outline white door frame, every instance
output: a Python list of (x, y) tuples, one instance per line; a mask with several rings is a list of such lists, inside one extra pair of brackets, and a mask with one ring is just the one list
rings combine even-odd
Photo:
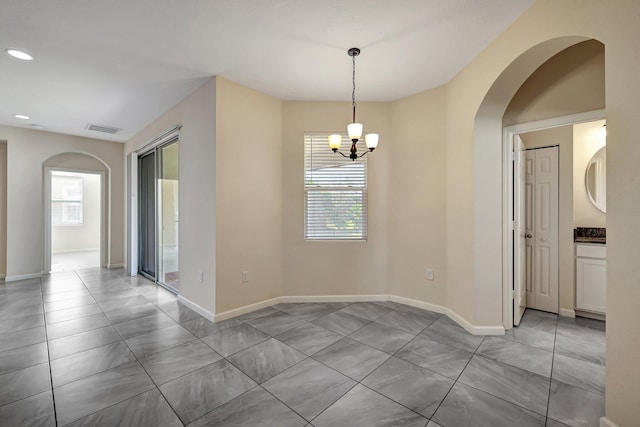
[(108, 266), (108, 261), (107, 257), (109, 252), (107, 234), (107, 225), (109, 222), (109, 208), (105, 209), (108, 205), (108, 189), (105, 171), (68, 168), (63, 167), (45, 166), (44, 171), (44, 239), (44, 273), (48, 275), (51, 271), (51, 246), (52, 242), (51, 237), (51, 173), (55, 171), (100, 175), (100, 189), (101, 193), (100, 198), (100, 265), (101, 268)]
[(127, 251), (126, 270), (128, 275), (135, 276), (138, 274), (138, 202), (137, 196), (138, 192), (138, 153), (134, 151), (127, 155), (127, 238), (127, 242), (126, 247)]
[(605, 119), (605, 110), (602, 109), (537, 121), (509, 126), (503, 128), (503, 193), (502, 197), (503, 203), (503, 263), (503, 325), (506, 331), (513, 328), (513, 280), (514, 270), (513, 266), (514, 246), (512, 235), (514, 225), (512, 220), (513, 216), (513, 169), (511, 164), (514, 150), (514, 136), (519, 134), (587, 122)]

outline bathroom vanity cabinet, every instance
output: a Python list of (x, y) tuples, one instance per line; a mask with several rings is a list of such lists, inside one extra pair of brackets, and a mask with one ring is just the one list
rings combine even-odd
[(594, 244), (576, 243), (576, 264), (576, 309), (602, 314), (606, 314), (606, 245), (600, 244)]

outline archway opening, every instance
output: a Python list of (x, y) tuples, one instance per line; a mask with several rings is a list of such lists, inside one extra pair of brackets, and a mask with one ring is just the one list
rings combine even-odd
[(44, 249), (45, 272), (72, 271), (76, 269), (107, 266), (109, 262), (109, 191), (110, 169), (102, 160), (84, 153), (61, 153), (46, 160), (43, 164), (45, 244)]
[(559, 53), (567, 48), (589, 39), (582, 36), (566, 36), (545, 41), (529, 48), (512, 61), (496, 79), (484, 97), (476, 113), (474, 124), (474, 179), (475, 196), (474, 201), (475, 223), (484, 227), (474, 227), (475, 257), (476, 265), (482, 266), (482, 275), (477, 274), (474, 286), (475, 320), (479, 323), (502, 323), (507, 330), (512, 327), (513, 290), (512, 249), (513, 241), (511, 240), (513, 224), (509, 208), (512, 196), (510, 183), (512, 179), (509, 159), (511, 152), (504, 137), (503, 117), (510, 103), (522, 85), (540, 66)]

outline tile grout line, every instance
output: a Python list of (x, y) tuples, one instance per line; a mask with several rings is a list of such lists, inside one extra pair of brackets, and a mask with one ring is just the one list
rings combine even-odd
[[(390, 356), (371, 372), (359, 381), (355, 380), (344, 374), (336, 370), (313, 358), (313, 356), (300, 352), (306, 357), (294, 364), (279, 372), (264, 382), (265, 383), (271, 379), (281, 374), (287, 370), (303, 362), (308, 359), (311, 359), (315, 361), (345, 377), (355, 381), (354, 386), (350, 388), (327, 406), (326, 408), (312, 419), (315, 419), (331, 407), (346, 394), (359, 384), (362, 384), (362, 386), (382, 396), (403, 407), (424, 417), (424, 416), (396, 401), (383, 395), (375, 390), (374, 390), (361, 383), (363, 381), (379, 369), (385, 363), (392, 357), (396, 357), (395, 355), (403, 348), (411, 343), (427, 329), (437, 321), (441, 316), (437, 316), (439, 317), (432, 321), (419, 332), (410, 340), (399, 349), (391, 353), (386, 352), (382, 352)], [(299, 415), (302, 419), (306, 421), (306, 418), (297, 413), (295, 410), (274, 395), (261, 384), (256, 382), (257, 386), (240, 395), (235, 397), (211, 410), (207, 412), (197, 419), (201, 419), (211, 412), (216, 410), (227, 403), (245, 394), (250, 391), (255, 389), (259, 387), (268, 393), (295, 413)], [(463, 369), (458, 376), (454, 379), (451, 387), (434, 412), (433, 415), (434, 417), (435, 415), (444, 401), (450, 393), (453, 387), (458, 383), (461, 376), (464, 371), (468, 366), (470, 362), (476, 355), (481, 355), (478, 351), (484, 339), (483, 339), (479, 345), (476, 348), (471, 357)], [(353, 340), (350, 336), (359, 330), (376, 322), (381, 318), (397, 310), (401, 305), (391, 309), (386, 313), (380, 316), (373, 320), (362, 318), (360, 319), (367, 321), (365, 325), (351, 332), (347, 335), (337, 334), (342, 336), (338, 341), (344, 338), (348, 338)], [(159, 390), (159, 387), (156, 383), (150, 376), (140, 361), (140, 360), (136, 354), (132, 352), (130, 348), (120, 333), (115, 327), (116, 324), (114, 323), (107, 317), (110, 324), (116, 331), (118, 335), (125, 344), (129, 350), (133, 355), (135, 359), (143, 369), (152, 382), (155, 386), (155, 388)], [(300, 327), (305, 324), (305, 323), (315, 325), (323, 329), (327, 329), (312, 322), (317, 319), (308, 320), (272, 306), (271, 307), (280, 312), (296, 318), (303, 321), (304, 323), (295, 327)], [(213, 349), (206, 343), (202, 339), (213, 334), (206, 335), (205, 337), (199, 337), (192, 333), (194, 340), (188, 342), (194, 342), (198, 340), (203, 343), (206, 347), (210, 348), (216, 353), (215, 349)], [(277, 336), (287, 332), (288, 331), (296, 328), (294, 327), (287, 330), (277, 335), (266, 334), (269, 336), (269, 339), (274, 339), (281, 343), (290, 347), (289, 345), (277, 338)], [(45, 319), (45, 342), (47, 345), (47, 352), (49, 351), (48, 346), (48, 342), (46, 318), (47, 313), (42, 312)], [(130, 397), (122, 401), (101, 409), (97, 412), (101, 411), (135, 397), (147, 392), (148, 390), (135, 396)], [(496, 396), (493, 396), (499, 399), (516, 406), (520, 407), (525, 410), (533, 413), (537, 413), (536, 412), (518, 405)], [(558, 323), (556, 320), (556, 327), (554, 337), (554, 345), (552, 353), (555, 358), (555, 345), (557, 338)], [(153, 300), (147, 300), (151, 303), (162, 313), (167, 314), (160, 306), (159, 304), (153, 303)], [(319, 318), (329, 315), (349, 306), (355, 303), (350, 303), (338, 309), (324, 315)], [(184, 343), (156, 352), (152, 353), (153, 354), (164, 352), (180, 346), (186, 344)], [(175, 324), (184, 328), (183, 324), (179, 320), (180, 315), (177, 320), (170, 316), (169, 316)], [(225, 360), (245, 375), (243, 371), (234, 365), (226, 358), (233, 355), (225, 357), (221, 355), (222, 360)], [(550, 401), (550, 390), (549, 388), (547, 403), (547, 412), (545, 420), (548, 419), (548, 413)], [(118, 276), (119, 280), (128, 285), (129, 287), (137, 292), (134, 286), (128, 284), (128, 283)], [(354, 340), (357, 343), (369, 347), (378, 351), (382, 351), (364, 343)], [(427, 371), (434, 372), (427, 368), (425, 368), (407, 361), (404, 361)], [(43, 290), (41, 282), (40, 295), (41, 293), (43, 308), (44, 306), (44, 297)], [(49, 366), (51, 382), (52, 382), (51, 367), (51, 360), (48, 352), (49, 362)], [(106, 318), (106, 314), (100, 304), (96, 302), (102, 313)], [(332, 343), (313, 353), (315, 354), (334, 344)], [(492, 396), (492, 394), (482, 390), (477, 389), (474, 387), (468, 386), (470, 387)], [(187, 375), (196, 371), (204, 367), (201, 367), (185, 374), (180, 377)], [(249, 323), (245, 321), (241, 321), (242, 323), (254, 328), (254, 326)], [(258, 344), (257, 343), (252, 346), (246, 348), (235, 353), (236, 354), (239, 352), (244, 351)], [(552, 375), (550, 373), (549, 382), (551, 388)], [(55, 411), (55, 400), (54, 402), (54, 414), (57, 418), (57, 411)], [(407, 333), (407, 332), (400, 329), (389, 326), (394, 329)], [(93, 414), (88, 414), (79, 419), (82, 419)], [(250, 320), (255, 320), (265, 316), (261, 316)], [(148, 298), (143, 294), (139, 294), (146, 299)], [(161, 391), (160, 393), (166, 401), (166, 399)], [(85, 287), (88, 291), (89, 289), (85, 283)], [(190, 319), (193, 320), (197, 320), (203, 316), (199, 316), (198, 319)], [(441, 376), (443, 375), (436, 372), (434, 373)], [(169, 405), (173, 411), (173, 407), (169, 403)], [(526, 346), (528, 344), (518, 343)], [(537, 347), (527, 346), (532, 348), (536, 348)], [(553, 359), (552, 361), (552, 370), (553, 368)], [(88, 316), (83, 316), (79, 318), (87, 317)], [(81, 277), (80, 280), (84, 283)], [(451, 378), (444, 376), (446, 378), (452, 379)], [(215, 333), (223, 331), (216, 331)], [(53, 383), (52, 385), (52, 392), (53, 390)], [(27, 328), (30, 329), (36, 329), (34, 328)], [(75, 320), (74, 318), (69, 320)], [(333, 332), (335, 331), (327, 330)], [(294, 348), (297, 352), (298, 350)], [(540, 349), (546, 351), (548, 350)], [(508, 364), (506, 365), (513, 366)], [(259, 330), (261, 329), (255, 328)]]
[[(166, 399), (166, 398), (158, 386), (148, 372), (136, 354), (131, 349), (126, 341), (122, 336), (115, 326), (111, 319), (107, 317), (105, 312), (100, 304), (97, 304), (104, 316), (108, 319), (111, 324), (111, 326), (116, 332), (135, 359), (135, 360), (145, 373), (155, 388), (162, 397), (169, 407), (174, 413), (179, 421), (184, 425), (184, 423), (173, 407)], [(74, 422), (80, 420), (97, 413), (108, 408), (116, 405), (131, 399), (152, 390), (150, 389), (131, 397), (122, 400), (109, 406), (82, 417), (77, 420), (74, 420)], [(171, 318), (178, 326), (180, 323)], [(119, 365), (111, 369), (115, 369), (123, 365)], [(119, 278), (122, 282), (126, 284), (126, 282), (120, 278)], [(146, 299), (145, 295), (140, 294), (142, 296)], [(162, 311), (157, 305), (158, 310)], [(134, 287), (129, 285), (133, 289), (135, 290)]]
[[(345, 338), (348, 338), (353, 341), (359, 344), (363, 345), (372, 349), (383, 353), (389, 356), (378, 366), (375, 368), (368, 374), (360, 380), (351, 377), (337, 370), (317, 359), (313, 358), (313, 355), (309, 355), (304, 359), (281, 372), (271, 378), (273, 378), (305, 360), (310, 359), (343, 376), (355, 382), (355, 384), (333, 401), (325, 408), (319, 413), (315, 416), (309, 421), (304, 417), (274, 395), (274, 397), (280, 401), (286, 406), (300, 416), (309, 423), (316, 419), (323, 413), (326, 411), (334, 404), (357, 386), (361, 385), (365, 388), (391, 401), (424, 418), (429, 422), (429, 418), (428, 418), (412, 409), (397, 401), (391, 398), (386, 396), (379, 392), (369, 387), (362, 383), (364, 380), (376, 371), (389, 360), (393, 357), (395, 357), (395, 353), (405, 346), (404, 345), (393, 353), (388, 353), (370, 346), (366, 344), (349, 337), (350, 335), (367, 326), (373, 323), (376, 323), (377, 320), (398, 309), (403, 305), (399, 305), (388, 312), (377, 318), (373, 320), (366, 319), (359, 316), (355, 315), (354, 316), (359, 318), (368, 322), (368, 323), (357, 329), (351, 332), (347, 335), (343, 335), (337, 342)], [(415, 338), (430, 326), (438, 319), (442, 316), (438, 316), (426, 326), (417, 334), (413, 337)], [(407, 362), (421, 369), (424, 369), (437, 375), (450, 379), (443, 375), (425, 368), (421, 367), (410, 362)], [(329, 347), (334, 344), (335, 342), (326, 346), (319, 350), (314, 353), (315, 354)], [(312, 321), (308, 321), (300, 318), (296, 316), (292, 315), (293, 316), (305, 321), (305, 322), (313, 324)], [(287, 344), (279, 340), (275, 335), (271, 337), (281, 342), (286, 345)], [(391, 328), (402, 332), (406, 332), (396, 328), (390, 327)], [(260, 384), (261, 387), (271, 394), (268, 389), (266, 389)], [(343, 307), (344, 308), (350, 305), (355, 304), (355, 302)], [(337, 312), (343, 308), (336, 310)], [(412, 339), (405, 345), (412, 341)], [(287, 314), (292, 314), (284, 312)], [(326, 328), (321, 328), (326, 330)], [(284, 333), (288, 331), (284, 331)]]
[(545, 417), (545, 426), (547, 425), (549, 417), (549, 409), (551, 398), (551, 389), (553, 378), (553, 366), (555, 361), (555, 357), (556, 343), (557, 338), (558, 322), (556, 318), (554, 340), (551, 368), (549, 379), (549, 387)]
[(51, 365), (51, 357), (50, 353), (48, 336), (47, 323), (47, 314), (44, 310), (44, 294), (42, 288), (42, 281), (40, 278), (40, 285), (41, 293), (43, 308), (43, 316), (45, 336), (45, 340), (47, 351), (47, 361), (49, 369), (50, 382), (51, 390), (52, 401), (54, 416), (55, 425), (58, 426), (58, 421), (55, 395), (54, 391), (53, 382), (53, 375)]
[[(1, 375), (8, 374), (41, 365), (47, 364), (50, 378), (50, 390), (41, 391), (10, 402), (4, 403), (1, 407), (7, 406), (38, 395), (46, 392), (47, 391), (51, 391), (54, 416), (54, 420), (57, 424), (55, 405), (55, 398), (53, 395), (53, 386), (51, 369), (48, 345), (46, 325), (46, 321), (45, 321), (42, 326), (37, 326), (33, 328), (28, 328), (18, 332), (27, 331), (25, 330), (43, 328), (45, 336), (45, 341), (31, 344), (8, 350), (6, 351), (12, 351), (30, 346), (44, 343), (47, 348), (47, 361), (35, 364), (11, 371), (7, 372)], [(42, 282), (40, 278), (37, 279), (40, 281), (40, 288), (41, 302), (43, 306), (43, 312), (38, 314), (43, 314), (43, 320), (46, 320), (44, 309), (44, 303), (42, 300)]]
[[(255, 382), (258, 385), (250, 390), (252, 390), (259, 387), (263, 390), (268, 393), (288, 408), (294, 413), (301, 417), (306, 423), (312, 423), (309, 420), (292, 408), (286, 403), (272, 393), (266, 388), (262, 385), (265, 383), (297, 365), (309, 359), (310, 359), (320, 364), (346, 378), (350, 380), (355, 382), (355, 384), (333, 401), (324, 409), (317, 415), (312, 418), (312, 420), (317, 418), (321, 414), (360, 383), (360, 382), (348, 376), (313, 358), (312, 356), (298, 350), (281, 341), (275, 336), (269, 334), (257, 328), (247, 322), (247, 321), (239, 320), (243, 323), (264, 333), (270, 337), (253, 345), (229, 355), (226, 357), (221, 355), (223, 359), (233, 366), (246, 376)], [(262, 383), (259, 383), (252, 378), (247, 374), (239, 367), (235, 365), (232, 361), (227, 359), (227, 358), (244, 351), (249, 349), (268, 340), (273, 339), (287, 346), (304, 355), (306, 357), (299, 361), (279, 372), (270, 378), (266, 380)], [(245, 394), (249, 391), (248, 391), (212, 409), (204, 414), (200, 417), (198, 419), (205, 417), (208, 414), (216, 410), (227, 403)], [(306, 320), (277, 308), (272, 306), (269, 306), (280, 312), (297, 318), (297, 319), (302, 320), (306, 323), (313, 324), (311, 321)], [(316, 352), (316, 353), (334, 344), (334, 342), (324, 347)], [(268, 316), (268, 314), (254, 319), (249, 320), (255, 320), (264, 317)], [(295, 329), (295, 327), (282, 332), (282, 334), (290, 330)], [(352, 303), (335, 311), (339, 311), (341, 309), (353, 304)], [(207, 347), (211, 348), (208, 344), (203, 341), (203, 342)], [(367, 325), (374, 322), (372, 321), (368, 321)], [(346, 337), (347, 336), (342, 336), (338, 341)], [(201, 340), (203, 338), (198, 338)], [(214, 334), (210, 334), (209, 336)]]
[[(111, 407), (130, 399), (138, 396), (147, 392), (151, 390), (152, 389), (150, 389), (136, 395), (115, 403), (99, 410), (86, 415), (76, 420), (71, 421), (74, 422), (85, 418), (103, 410)], [(114, 326), (113, 322), (108, 318), (100, 305), (96, 302), (101, 311), (101, 312), (110, 323), (110, 325), (118, 334), (124, 343), (131, 352), (136, 359), (137, 362), (142, 366), (142, 365), (137, 358), (137, 356), (131, 350), (128, 346), (127, 344)], [(94, 375), (101, 373), (106, 372), (112, 369), (116, 369), (123, 365), (119, 365), (112, 368), (97, 372), (85, 377), (77, 379), (63, 385), (64, 386), (71, 384), (80, 380), (85, 379)], [(91, 292), (80, 275), (79, 275), (75, 272), (78, 276), (80, 280), (88, 291), (91, 293)], [(56, 420), (56, 425), (57, 423), (57, 410), (55, 410), (55, 397), (54, 399), (54, 409)], [(102, 347), (104, 346), (99, 346), (97, 347), (93, 347), (86, 350), (91, 350)], [(74, 320), (86, 317), (88, 317), (89, 316), (85, 316), (77, 318), (73, 319), (69, 320)], [(64, 357), (66, 357), (71, 356), (75, 354), (81, 353), (82, 352), (77, 352), (70, 355)], [(52, 395), (54, 395), (53, 390), (54, 390), (53, 385), (53, 381), (52, 384)], [(152, 382), (155, 387), (155, 384), (151, 378), (149, 377)], [(118, 277), (118, 279), (122, 280), (124, 284), (125, 283), (122, 279)], [(51, 363), (51, 359), (49, 359), (49, 364)], [(145, 373), (148, 375), (148, 374), (145, 369)], [(51, 382), (52, 380), (52, 375), (51, 377)], [(111, 344), (106, 344), (109, 345)], [(55, 359), (58, 360), (60, 359)]]
[[(431, 417), (430, 418), (431, 421), (435, 416), (442, 405), (452, 390), (458, 382), (460, 378), (470, 363), (473, 358), (477, 353), (478, 350), (484, 341), (484, 336), (483, 338), (472, 355), (467, 362), (464, 367), (454, 381), (451, 387), (448, 391), (447, 393), (441, 401)], [(465, 383), (460, 383), (463, 384)]]

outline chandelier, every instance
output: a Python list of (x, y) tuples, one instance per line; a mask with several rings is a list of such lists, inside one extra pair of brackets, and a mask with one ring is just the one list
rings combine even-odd
[(334, 153), (339, 153), (344, 157), (348, 157), (354, 161), (358, 158), (364, 156), (369, 152), (373, 152), (378, 145), (379, 135), (376, 133), (369, 133), (365, 134), (365, 141), (368, 151), (364, 151), (362, 154), (358, 155), (356, 145), (362, 137), (363, 131), (363, 124), (356, 122), (355, 81), (355, 57), (360, 54), (360, 48), (349, 48), (348, 54), (352, 59), (353, 68), (352, 69), (352, 104), (353, 120), (347, 127), (347, 131), (349, 138), (352, 142), (349, 155), (347, 155), (340, 151), (342, 137), (338, 134), (329, 135), (329, 146)]

